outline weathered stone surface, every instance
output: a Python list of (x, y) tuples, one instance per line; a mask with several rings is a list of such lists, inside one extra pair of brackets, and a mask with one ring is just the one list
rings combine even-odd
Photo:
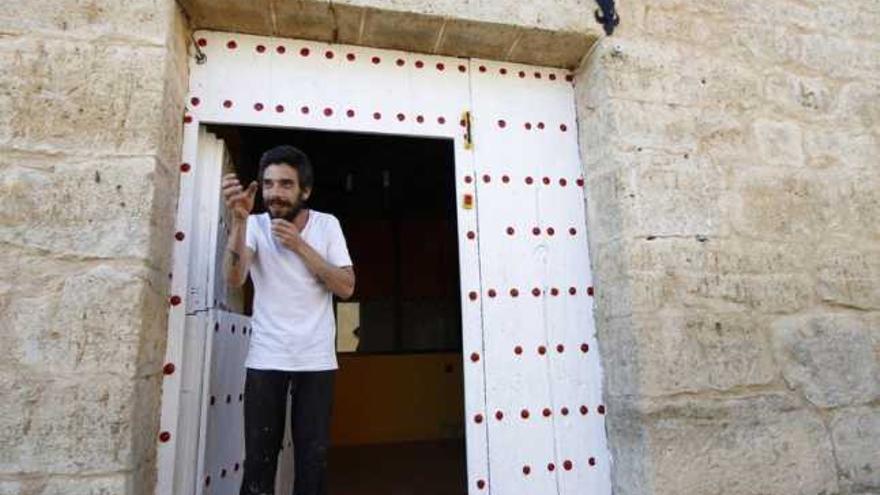
[(818, 254), (818, 280), (817, 293), (822, 300), (835, 304), (868, 310), (880, 310), (880, 254), (880, 250), (876, 249), (857, 250), (835, 247), (823, 248)]
[(678, 494), (701, 494), (728, 493), (742, 495), (814, 495), (838, 493), (837, 475), (829, 439), (820, 417), (802, 408), (799, 402), (777, 393), (746, 398), (725, 400), (697, 400), (687, 397), (649, 407), (643, 414), (646, 442), (651, 463), (650, 474), (652, 482), (648, 493)]
[(835, 454), (839, 468), (842, 473), (841, 483), (848, 487), (851, 492), (859, 492), (871, 489), (880, 491), (880, 455), (878, 455), (878, 445), (880, 445), (880, 410), (876, 405), (872, 407), (848, 408), (837, 411), (832, 418), (830, 425)]
[(0, 481), (0, 495), (116, 495), (131, 492), (132, 484), (129, 476), (122, 474), (108, 474), (106, 475), (93, 475), (81, 478), (66, 476), (53, 477), (47, 480), (33, 480), (6, 482)]
[(869, 403), (880, 398), (880, 318), (847, 314), (821, 314), (796, 316), (779, 319), (773, 323), (773, 345), (785, 379), (789, 386), (803, 393), (807, 400), (820, 407), (831, 407)]

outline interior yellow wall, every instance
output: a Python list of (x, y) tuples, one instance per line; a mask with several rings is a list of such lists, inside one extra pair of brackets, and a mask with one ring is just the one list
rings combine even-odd
[(332, 427), (332, 445), (346, 445), (399, 442), (454, 438), (462, 436), (463, 420), (463, 386), (460, 353), (438, 353), (433, 354), (381, 355), (341, 354), (339, 359)]

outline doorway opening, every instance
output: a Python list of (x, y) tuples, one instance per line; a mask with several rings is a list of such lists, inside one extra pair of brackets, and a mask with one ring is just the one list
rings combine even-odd
[[(288, 143), (305, 151), (315, 167), (315, 183), (308, 207), (335, 215), (342, 225), (357, 276), (356, 293), (347, 301), (335, 300), (339, 369), (337, 374), (328, 469), (330, 495), (417, 494), (464, 493), (466, 482), (460, 281), (456, 207), (454, 147), (451, 139), (300, 129), (213, 125), (207, 128), (225, 141), (241, 183), (245, 185), (256, 179), (260, 154), (274, 146)], [(245, 314), (251, 315), (254, 293), (250, 279), (244, 287)], [(258, 195), (254, 213), (264, 212), (262, 198)]]

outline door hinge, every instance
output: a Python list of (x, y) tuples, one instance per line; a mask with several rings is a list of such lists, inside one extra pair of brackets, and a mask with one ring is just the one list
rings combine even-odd
[(461, 119), (464, 124), (465, 129), (464, 140), (464, 145), (465, 149), (469, 150), (473, 149), (472, 122), (472, 116), (470, 111), (464, 111)]

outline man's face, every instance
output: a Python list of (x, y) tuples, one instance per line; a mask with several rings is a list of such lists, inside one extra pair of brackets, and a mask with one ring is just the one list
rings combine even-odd
[(272, 219), (281, 218), (292, 222), (303, 207), (310, 194), (310, 190), (301, 188), (297, 169), (285, 164), (270, 164), (265, 168), (262, 183), (262, 194), (264, 202)]

